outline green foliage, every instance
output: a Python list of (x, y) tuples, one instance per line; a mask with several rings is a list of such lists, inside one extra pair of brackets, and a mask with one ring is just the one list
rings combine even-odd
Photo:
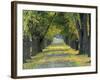
[[(28, 10), (24, 10), (23, 13), (23, 29), (24, 35), (27, 35), (32, 38), (42, 38), (44, 37), (50, 40), (55, 36), (55, 35), (60, 34), (70, 39), (70, 40), (74, 40), (79, 39), (79, 29), (77, 29), (77, 27), (76, 22), (78, 21), (80, 25), (81, 28), (81, 24), (80, 17), (79, 13), (71, 13), (57, 12), (37, 11)], [(88, 17), (88, 21), (87, 26), (88, 34), (89, 36), (89, 15)]]
[[(39, 44), (41, 45), (38, 46), (42, 46), (42, 41), (44, 40), (44, 39), (48, 41), (48, 42), (46, 42), (44, 41), (43, 45), (45, 43), (46, 43), (45, 45), (49, 47), (50, 50), (53, 47), (53, 49), (58, 47), (59, 50), (59, 47), (60, 47), (61, 50), (61, 46), (57, 46), (57, 47), (52, 46), (48, 46), (48, 43), (50, 41), (52, 41), (54, 37), (54, 36), (59, 35), (65, 36), (63, 37), (69, 40), (68, 41), (70, 41), (69, 44), (72, 48), (71, 41), (73, 41), (75, 42), (77, 40), (80, 42), (77, 44), (81, 49), (81, 46), (79, 44), (83, 43), (81, 42), (83, 41), (79, 38), (83, 37), (84, 39), (84, 36), (81, 36), (80, 33), (82, 28), (84, 28), (83, 33), (87, 32), (86, 33), (86, 37), (88, 40), (87, 35), (89, 38), (90, 34), (90, 14), (80, 13), (63, 12), (59, 12), (47, 11), (39, 11), (27, 10), (23, 10), (23, 36), (28, 36), (30, 40), (31, 38), (32, 40), (33, 41), (38, 39)], [(70, 48), (69, 50), (68, 47), (67, 47), (63, 45), (63, 48), (68, 48), (62, 53), (78, 54), (80, 50), (76, 51), (76, 50)], [(30, 65), (28, 65), (28, 67), (35, 66), (37, 66), (37, 63), (33, 62), (35, 63), (30, 63)], [(41, 63), (40, 57), (37, 56), (36, 59), (37, 62), (38, 60), (38, 63)], [(85, 16), (86, 20), (85, 22), (80, 15)], [(67, 43), (67, 40), (63, 40), (66, 42), (65, 44)], [(42, 55), (41, 59), (44, 56), (46, 55)], [(49, 52), (54, 54), (54, 52), (50, 51), (52, 52)], [(27, 66), (27, 64), (26, 62), (25, 66)], [(56, 52), (55, 53), (56, 53), (60, 52), (58, 51)], [(85, 26), (82, 25), (85, 24)], [(85, 40), (85, 39), (83, 40), (84, 42)]]
[(49, 28), (47, 33), (45, 37), (46, 38), (50, 39), (50, 40), (54, 39), (52, 38), (58, 34), (60, 34), (61, 30), (62, 29), (55, 27), (57, 26), (50, 26), (50, 28)]
[(65, 13), (64, 16), (65, 23), (63, 29), (62, 33), (61, 31), (62, 35), (63, 35), (72, 40), (78, 39), (79, 37), (79, 35), (76, 27), (76, 23), (74, 17), (74, 13)]
[(23, 26), (24, 35), (27, 35), (33, 38), (38, 38), (43, 37), (48, 26), (49, 25), (51, 20), (54, 13), (52, 12), (48, 12), (38, 11), (34, 11), (24, 10), (23, 13), (23, 21), (24, 19), (23, 24), (24, 28)]

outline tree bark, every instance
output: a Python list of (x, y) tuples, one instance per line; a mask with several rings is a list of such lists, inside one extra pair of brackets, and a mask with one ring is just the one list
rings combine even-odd
[[(82, 54), (88, 54), (90, 57), (90, 33), (88, 36), (88, 29), (87, 31), (88, 28), (86, 27), (89, 27), (89, 34), (90, 32), (90, 25), (91, 27), (90, 22), (91, 21), (87, 21), (89, 14), (85, 14), (81, 13), (80, 16), (80, 23), (79, 20), (78, 21), (75, 17), (76, 24), (77, 30), (78, 28), (79, 38), (79, 53)], [(89, 22), (89, 26), (87, 26), (87, 23)], [(90, 16), (89, 19), (90, 20)]]
[(26, 59), (30, 59), (31, 58), (30, 47), (30, 41), (28, 36), (24, 36), (23, 43), (23, 61), (25, 64), (26, 60)]
[(88, 34), (88, 29), (87, 31), (88, 27), (87, 29), (88, 25), (87, 27), (87, 21), (88, 23), (87, 19), (88, 15), (87, 17), (88, 14), (80, 14), (81, 22), (80, 36), (80, 53), (83, 54), (90, 54), (90, 45), (89, 47), (90, 43), (89, 45), (90, 41)]
[(34, 56), (40, 52), (42, 51), (41, 46), (40, 39), (35, 38), (37, 39), (32, 38), (32, 56)]

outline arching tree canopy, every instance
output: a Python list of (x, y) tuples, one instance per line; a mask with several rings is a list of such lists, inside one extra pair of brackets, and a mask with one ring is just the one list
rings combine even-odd
[[(74, 20), (75, 16), (73, 16), (78, 14), (76, 13), (77, 14), (73, 13), (66, 13), (60, 12), (62, 13), (55, 12), (51, 12), (35, 11), (29, 11), (25, 10), (24, 12), (23, 10), (24, 18), (24, 26), (23, 24), (24, 28), (24, 35), (28, 35), (28, 36), (36, 38), (39, 37), (39, 38), (44, 36), (46, 37), (44, 38), (50, 38), (48, 39), (52, 38), (55, 34), (59, 34), (58, 33), (63, 35), (71, 39), (78, 39), (79, 37), (78, 31), (77, 31), (75, 19)], [(49, 36), (50, 37), (47, 37), (45, 36)], [(79, 17), (78, 15), (77, 17)]]
[[(23, 39), (25, 39), (25, 37), (29, 38), (28, 43), (32, 48), (31, 52), (32, 50), (33, 52), (29, 55), (36, 54), (44, 48), (43, 46), (48, 46), (56, 35), (62, 35), (64, 38), (65, 43), (69, 45), (73, 48), (80, 51), (79, 52), (81, 55), (82, 53), (85, 54), (85, 53), (89, 55), (90, 57), (90, 29), (91, 23), (90, 18), (90, 14), (84, 13), (77, 13), (65, 12), (61, 12), (45, 11), (39, 11), (27, 10), (23, 10), (23, 31), (24, 35), (23, 33), (24, 38)], [(35, 47), (33, 47), (31, 46), (35, 45)], [(31, 45), (30, 45), (30, 41), (31, 41)], [(29, 51), (28, 55), (30, 53)]]

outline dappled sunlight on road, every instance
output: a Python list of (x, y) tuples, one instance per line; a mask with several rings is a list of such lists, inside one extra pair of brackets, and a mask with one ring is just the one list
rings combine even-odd
[[(27, 63), (24, 63), (23, 67), (24, 69), (28, 69), (43, 68), (47, 68), (62, 67), (72, 67), (85, 66), (89, 66), (90, 64), (90, 58), (86, 55), (79, 55), (79, 51), (74, 49), (69, 46), (70, 45), (65, 44), (64, 40), (60, 38), (61, 39), (54, 38), (54, 39), (51, 45), (48, 46), (35, 56), (33, 56), (31, 60), (27, 60)], [(54, 41), (57, 40), (57, 42)]]

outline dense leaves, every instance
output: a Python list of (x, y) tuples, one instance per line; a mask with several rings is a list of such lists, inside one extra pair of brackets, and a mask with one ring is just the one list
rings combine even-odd
[[(50, 45), (50, 40), (51, 42), (56, 35), (62, 35), (64, 38), (65, 43), (70, 45), (71, 47), (79, 50), (81, 55), (81, 53), (86, 53), (90, 54), (90, 47), (87, 45), (90, 45), (90, 25), (91, 27), (90, 22), (90, 14), (82, 13), (78, 13), (64, 12), (60, 12), (44, 11), (36, 11), (28, 10), (24, 10), (23, 13), (23, 34), (24, 32), (23, 36), (26, 36), (30, 39), (26, 42), (33, 42), (32, 45), (30, 46), (34, 49), (32, 49), (35, 53), (36, 48), (41, 48), (40, 49), (44, 48), (45, 47), (47, 47), (49, 43)], [(32, 47), (32, 46), (33, 45), (38, 45), (37, 47)], [(42, 51), (40, 50), (39, 50), (37, 49), (37, 51)], [(43, 46), (44, 45), (46, 46), (43, 47)], [(42, 46), (42, 47), (43, 48), (40, 47)], [(25, 37), (24, 38), (25, 40)]]

